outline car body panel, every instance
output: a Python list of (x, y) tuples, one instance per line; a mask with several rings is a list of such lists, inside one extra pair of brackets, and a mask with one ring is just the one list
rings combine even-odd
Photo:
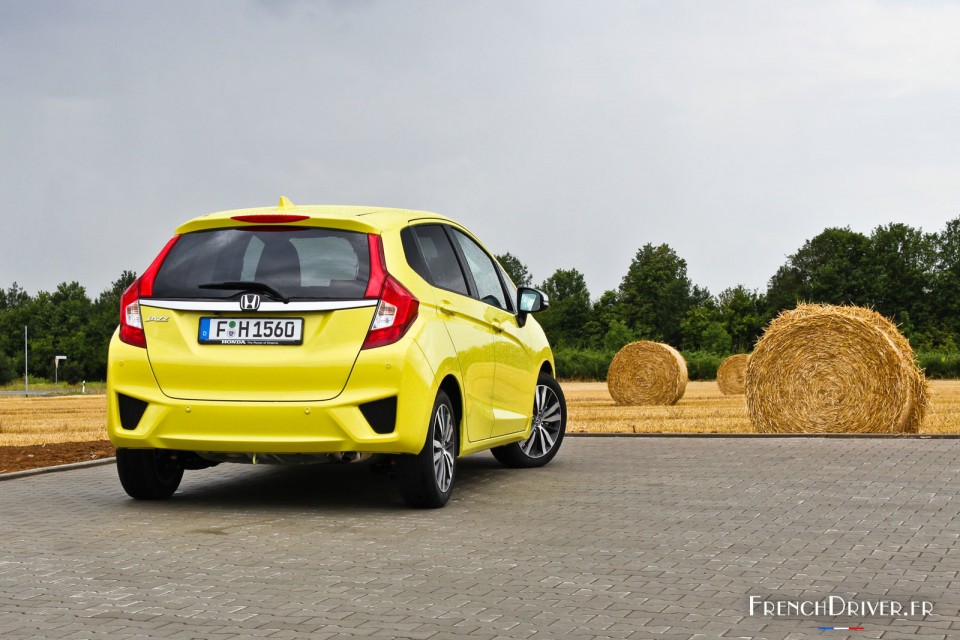
[(493, 427), (493, 398), (496, 372), (495, 355), (495, 333), (492, 326), (484, 318), (486, 304), (445, 290), (440, 297), (438, 307), (444, 319), (444, 325), (456, 350), (461, 376), (465, 401), (465, 433), (467, 442), (475, 442), (489, 438)]
[(239, 222), (233, 219), (239, 216), (275, 215), (307, 215), (307, 219), (297, 222), (295, 226), (319, 226), (368, 233), (380, 233), (385, 230), (397, 228), (411, 221), (424, 221), (453, 222), (448, 218), (438, 214), (422, 211), (375, 207), (323, 205), (297, 205), (288, 207), (269, 207), (249, 208), (212, 213), (189, 220), (178, 227), (175, 233), (180, 234), (213, 228), (255, 226), (261, 223), (249, 222)]
[(496, 376), (494, 392), (494, 422), (490, 437), (519, 433), (528, 429), (531, 415), (530, 399), (535, 390), (541, 363), (544, 359), (544, 353), (530, 350), (531, 335), (538, 331), (542, 334), (541, 328), (529, 319), (524, 327), (520, 327), (514, 315), (492, 307), (489, 313), (493, 324), (496, 328)]
[[(262, 402), (223, 400), (192, 400), (171, 398), (163, 393), (136, 348), (120, 342), (116, 334), (110, 346), (114, 356), (108, 365), (108, 387), (111, 399), (108, 415), (108, 428), (111, 441), (118, 447), (139, 448), (159, 448), (211, 452), (274, 453), (327, 453), (349, 451), (392, 453), (417, 453), (422, 446), (436, 389), (433, 371), (416, 341), (408, 339), (381, 349), (365, 350), (358, 357), (348, 384), (336, 399), (325, 401), (280, 401)], [(405, 426), (389, 434), (376, 434), (359, 411), (359, 405), (392, 396), (398, 397), (397, 423)], [(148, 402), (148, 408), (135, 430), (122, 429), (116, 398), (117, 392)]]
[[(142, 300), (146, 349), (125, 344), (116, 333), (111, 341), (108, 368), (108, 435), (117, 448), (151, 448), (203, 452), (270, 453), (321, 453), (354, 452), (414, 454), (423, 448), (434, 401), (442, 384), (460, 408), (460, 455), (529, 438), (534, 391), (540, 369), (554, 370), (553, 356), (543, 331), (531, 316), (521, 327), (514, 314), (473, 298), (432, 286), (410, 266), (404, 256), (399, 230), (412, 223), (446, 224), (472, 237), (467, 230), (448, 218), (427, 212), (371, 207), (283, 206), (227, 211), (194, 218), (175, 230), (180, 234), (225, 227), (244, 227), (235, 217), (282, 214), (310, 216), (290, 226), (332, 228), (380, 235), (387, 271), (420, 302), (417, 318), (399, 342), (371, 349), (359, 349), (374, 317), (376, 300), (350, 309), (281, 311), (283, 303), (265, 300), (258, 313), (270, 317), (304, 317), (303, 345), (199, 345), (196, 335), (200, 316), (241, 316), (215, 304), (209, 310), (176, 308), (176, 301)], [(392, 433), (376, 433), (359, 409), (362, 404), (397, 397), (396, 426)], [(123, 429), (118, 406), (119, 393), (148, 404), (134, 429)], [(166, 321), (145, 321), (152, 316)]]
[[(243, 313), (235, 303), (236, 311), (186, 311), (153, 306), (150, 300), (143, 300), (140, 307), (147, 339), (147, 354), (158, 383), (164, 394), (172, 398), (212, 400), (283, 401), (304, 401), (325, 400), (336, 397), (345, 386), (374, 313), (375, 301), (358, 301), (359, 308), (314, 312), (307, 311)], [(302, 345), (201, 344), (198, 339), (198, 329), (201, 317), (236, 317), (303, 318)], [(165, 318), (164, 322), (150, 321), (151, 318)]]

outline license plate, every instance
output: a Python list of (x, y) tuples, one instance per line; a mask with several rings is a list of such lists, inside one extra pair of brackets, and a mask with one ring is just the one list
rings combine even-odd
[(204, 344), (270, 345), (300, 345), (303, 340), (303, 318), (275, 318), (249, 317), (239, 318), (201, 317), (199, 327), (199, 343)]

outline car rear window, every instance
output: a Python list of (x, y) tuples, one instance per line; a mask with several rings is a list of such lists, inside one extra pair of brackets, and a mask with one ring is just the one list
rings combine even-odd
[(427, 281), (436, 286), (468, 296), (469, 292), (467, 284), (453, 248), (443, 228), (439, 225), (426, 224), (403, 229), (401, 235), (408, 264)]
[(160, 298), (196, 298), (213, 299), (235, 297), (239, 291), (199, 288), (204, 284), (242, 281), (266, 284), (290, 299), (361, 299), (364, 295), (370, 272), (368, 240), (365, 234), (325, 228), (275, 228), (247, 227), (201, 231), (183, 235), (173, 247), (159, 270), (154, 283), (153, 296)]

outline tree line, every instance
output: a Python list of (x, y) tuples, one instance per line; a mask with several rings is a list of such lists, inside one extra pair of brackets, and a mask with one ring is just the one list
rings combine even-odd
[(829, 228), (807, 241), (770, 277), (765, 291), (751, 290), (741, 284), (714, 294), (690, 281), (686, 261), (667, 244), (646, 244), (637, 251), (618, 287), (591, 298), (582, 273), (575, 268), (559, 269), (536, 286), (526, 265), (510, 252), (497, 257), (517, 284), (539, 287), (550, 296), (551, 307), (537, 317), (558, 353), (558, 369), (577, 377), (603, 377), (614, 352), (632, 340), (650, 340), (667, 343), (681, 350), (691, 365), (705, 359), (708, 377), (727, 354), (750, 352), (768, 323), (783, 310), (792, 309), (800, 302), (859, 305), (872, 308), (896, 322), (915, 350), (927, 355), (920, 360), (933, 374), (959, 374), (957, 351), (960, 343), (960, 217), (935, 234), (900, 223), (878, 226), (868, 235), (846, 228)]
[(54, 357), (60, 354), (68, 357), (59, 364), (59, 378), (70, 383), (105, 379), (107, 352), (110, 339), (119, 322), (120, 295), (137, 278), (133, 271), (124, 271), (112, 285), (92, 300), (78, 282), (61, 283), (53, 292), (42, 291), (32, 296), (14, 282), (7, 290), (0, 290), (0, 384), (5, 384), (24, 374), (24, 327), (27, 327), (29, 346), (29, 373), (32, 377), (54, 379)]
[[(750, 351), (771, 318), (802, 301), (867, 306), (896, 321), (917, 352), (936, 355), (922, 363), (935, 368), (960, 359), (960, 219), (956, 218), (938, 233), (927, 233), (902, 223), (879, 226), (868, 235), (845, 228), (829, 228), (807, 241), (771, 276), (764, 292), (737, 285), (715, 295), (689, 280), (686, 261), (667, 244), (646, 244), (637, 250), (618, 288), (592, 298), (582, 273), (575, 268), (559, 269), (536, 285), (526, 265), (510, 252), (496, 257), (518, 285), (537, 286), (550, 295), (551, 308), (536, 316), (557, 351), (559, 373), (570, 376), (603, 378), (614, 352), (632, 340), (651, 340), (668, 343), (684, 352), (693, 377), (709, 377), (723, 356)], [(55, 355), (67, 355), (58, 372), (68, 382), (105, 379), (107, 346), (118, 321), (120, 296), (137, 274), (128, 270), (93, 300), (78, 282), (63, 282), (52, 292), (27, 293), (15, 283), (0, 293), (0, 385), (23, 375), (24, 325), (29, 327), (29, 367), (31, 376), (53, 378)]]

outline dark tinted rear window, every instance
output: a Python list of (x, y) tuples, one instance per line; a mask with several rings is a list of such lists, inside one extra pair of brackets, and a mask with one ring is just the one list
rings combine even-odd
[(469, 296), (467, 284), (453, 248), (443, 228), (439, 225), (428, 224), (405, 228), (402, 232), (404, 247), (408, 262), (412, 268), (433, 285)]
[(267, 228), (252, 227), (240, 229), (221, 229), (191, 233), (181, 237), (172, 249), (158, 272), (152, 296), (160, 298), (231, 298), (240, 292), (228, 290), (199, 289), (201, 284), (237, 281), (251, 281), (269, 285), (291, 299), (358, 299), (363, 297), (370, 272), (368, 241), (365, 234), (324, 228)]

